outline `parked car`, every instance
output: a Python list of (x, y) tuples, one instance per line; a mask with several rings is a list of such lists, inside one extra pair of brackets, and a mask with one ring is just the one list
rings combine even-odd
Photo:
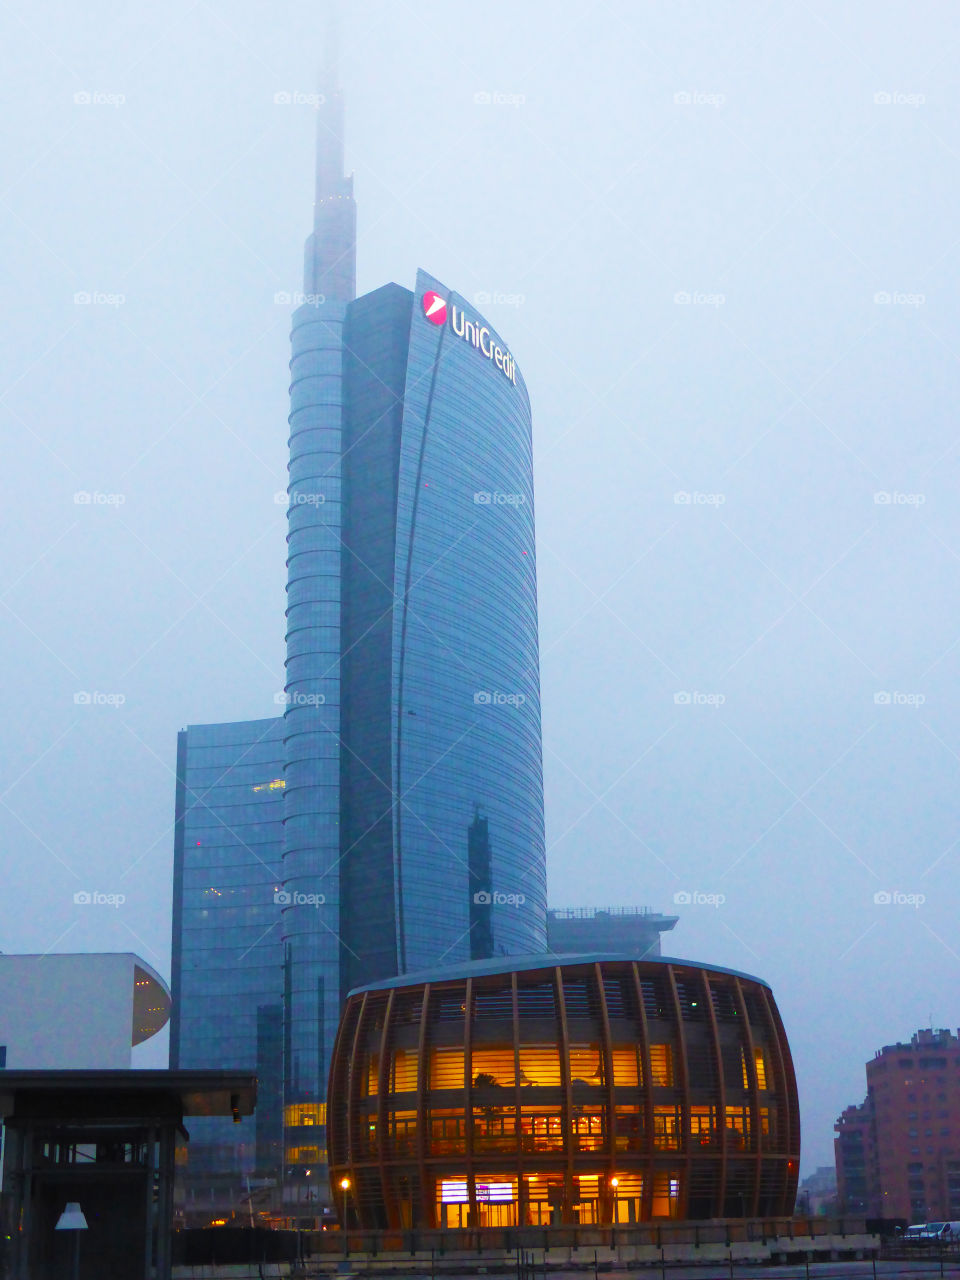
[(941, 1221), (935, 1222), (909, 1225), (902, 1237), (904, 1243), (921, 1244), (929, 1244), (944, 1243), (952, 1241), (960, 1241), (960, 1221)]

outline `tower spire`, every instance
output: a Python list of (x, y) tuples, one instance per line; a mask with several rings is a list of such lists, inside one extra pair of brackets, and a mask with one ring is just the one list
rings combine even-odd
[(339, 81), (339, 15), (335, 4), (328, 0), (321, 64), (319, 101), (317, 111), (314, 228), (305, 245), (304, 291), (310, 295), (323, 295), (328, 301), (349, 302), (356, 297), (356, 209), (353, 196), (353, 176), (345, 174), (344, 107)]

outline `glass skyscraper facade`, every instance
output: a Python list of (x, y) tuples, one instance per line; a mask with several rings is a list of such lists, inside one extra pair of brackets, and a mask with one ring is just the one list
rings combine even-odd
[(270, 719), (236, 723), (191, 726), (179, 734), (176, 791), (172, 969), (171, 1068), (220, 1068), (225, 1065), (256, 1073), (259, 1082), (254, 1144), (228, 1118), (196, 1118), (191, 1121), (190, 1177), (184, 1191), (183, 1207), (189, 1218), (213, 1216), (234, 1202), (237, 1180), (279, 1181), (282, 1161), (282, 1004), (283, 962), (277, 898), (282, 892), (282, 720)]
[(343, 1000), (352, 987), (435, 965), (546, 949), (546, 901), (530, 406), (524, 381), (505, 342), (470, 304), (422, 271), (412, 291), (393, 284), (355, 298), (355, 206), (342, 161), (342, 104), (334, 91), (318, 110), (316, 217), (305, 255), (305, 302), (292, 316), (285, 705), (277, 720), (189, 728), (181, 736), (178, 767), (172, 1059), (180, 1067), (215, 1065), (265, 1070), (257, 1109), (266, 1115), (257, 1153), (231, 1147), (231, 1135), (214, 1127), (193, 1168), (267, 1179), (278, 1168), (276, 1206), (286, 1220), (315, 1221), (326, 1173), (325, 1084)]

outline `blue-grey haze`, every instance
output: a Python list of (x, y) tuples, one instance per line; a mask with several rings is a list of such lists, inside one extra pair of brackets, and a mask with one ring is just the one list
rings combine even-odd
[[(863, 1091), (862, 1062), (879, 1046), (929, 1023), (955, 1026), (958, 723), (957, 304), (957, 11), (944, 3), (602, 3), (459, 6), (370, 0), (347, 15), (342, 56), (359, 214), (359, 293), (427, 266), (487, 313), (517, 356), (533, 401), (549, 891), (552, 904), (645, 901), (667, 911), (687, 892), (669, 951), (762, 974), (774, 988), (796, 1056), (804, 1121), (804, 1171), (829, 1160), (832, 1119)], [(284, 543), (288, 336), (312, 195), (312, 141), (320, 27), (315, 6), (203, 3), (128, 10), (15, 2), (0, 14), (5, 119), (0, 198), (3, 292), (0, 399), (4, 441), (2, 912), (3, 950), (134, 950), (168, 972), (175, 732), (185, 724), (273, 717), (283, 680)], [(74, 905), (82, 888), (125, 893), (122, 908)], [(138, 1050), (139, 1062), (163, 1062), (163, 1044)]]

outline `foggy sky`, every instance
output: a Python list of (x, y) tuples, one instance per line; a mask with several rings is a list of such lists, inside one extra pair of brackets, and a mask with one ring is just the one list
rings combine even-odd
[[(667, 912), (688, 892), (665, 953), (755, 972), (772, 984), (800, 1074), (804, 1173), (832, 1159), (832, 1122), (846, 1104), (863, 1099), (865, 1058), (920, 1027), (960, 1024), (957, 917), (960, 520), (956, 505), (960, 363), (956, 7), (941, 3), (543, 3), (372, 0), (350, 6), (342, 37), (348, 163), (357, 175), (360, 292), (428, 270), (479, 306), (510, 344), (530, 390), (534, 416), (548, 862), (551, 905), (643, 903)], [(288, 326), (311, 218), (314, 109), (321, 28), (316, 4), (182, 3), (149, 7), (14, 1), (0, 12), (2, 87), (0, 416), (4, 436), (2, 880), (0, 946), (4, 951), (135, 950), (168, 977), (176, 731), (188, 723), (273, 716), (283, 680), (284, 557)], [(122, 907), (74, 905), (78, 889), (124, 894)], [(166, 1037), (137, 1052), (140, 1065), (164, 1063)]]

